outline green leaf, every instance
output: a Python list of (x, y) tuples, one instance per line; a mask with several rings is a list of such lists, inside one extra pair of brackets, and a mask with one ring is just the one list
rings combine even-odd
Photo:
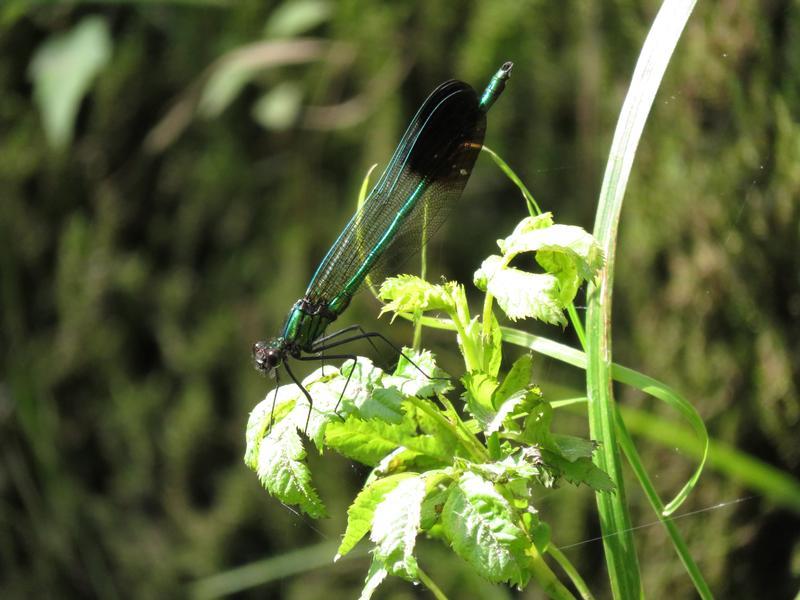
[(411, 470), (410, 466), (415, 464), (415, 459), (419, 456), (419, 452), (411, 451), (404, 447), (399, 447), (385, 456), (374, 466), (367, 479), (364, 485), (368, 485), (374, 481), (387, 476)]
[(412, 434), (406, 426), (386, 423), (379, 420), (366, 421), (354, 416), (350, 416), (343, 422), (331, 422), (327, 427), (325, 433), (326, 445), (340, 453), (348, 457), (370, 466), (376, 465), (387, 455), (400, 446)]
[(291, 420), (285, 419), (274, 425), (269, 433), (260, 445), (257, 460), (257, 473), (262, 484), (268, 491), (283, 503), (296, 505), (314, 519), (326, 516), (326, 510), (311, 482), (310, 472), (306, 464), (302, 462), (306, 455), (299, 433)]
[(250, 414), (246, 428), (246, 447), (244, 459), (245, 464), (253, 470), (257, 470), (257, 460), (260, 446), (270, 426), (270, 421), (274, 414), (275, 423), (279, 421), (292, 410), (302, 393), (295, 385), (285, 385), (267, 393), (265, 399), (255, 406)]
[[(395, 388), (387, 388), (382, 382), (386, 374), (366, 357), (357, 357), (355, 361), (348, 361), (342, 365), (341, 371), (335, 370), (337, 377), (328, 377), (321, 380), (322, 387), (315, 387), (315, 391), (312, 395), (315, 399), (314, 405), (316, 410), (317, 406), (316, 394), (324, 394), (325, 399), (335, 398), (335, 402), (327, 405), (326, 422), (337, 418), (332, 412), (341, 398), (340, 414), (354, 412), (348, 406), (355, 407), (363, 418), (379, 418), (389, 422), (398, 423), (402, 421), (403, 415), (401, 408), (403, 397)], [(303, 383), (311, 391), (309, 377)], [(325, 367), (326, 372), (331, 373), (331, 367)]]
[(481, 425), (482, 430), (496, 415), (492, 401), (492, 397), (499, 384), (496, 379), (485, 373), (477, 372), (472, 372), (464, 375), (461, 380), (465, 388), (465, 392), (464, 396), (466, 407), (469, 412)]
[(393, 375), (384, 377), (382, 382), (385, 387), (393, 387), (400, 391), (404, 396), (414, 396), (425, 398), (438, 393), (445, 393), (453, 389), (448, 374), (437, 366), (433, 354), (428, 350), (416, 351), (410, 348), (404, 347), (396, 368)]
[(603, 265), (603, 254), (593, 236), (581, 228), (576, 226), (553, 224), (550, 212), (536, 217), (528, 217), (522, 220), (511, 235), (503, 240), (499, 240), (498, 244), (504, 257), (512, 257), (525, 252), (537, 252), (537, 260), (548, 272), (558, 273), (558, 265), (553, 269), (548, 268), (547, 261), (540, 261), (540, 255), (563, 254), (572, 262), (583, 279), (590, 280)]
[(370, 600), (374, 592), (380, 584), (384, 581), (388, 574), (388, 572), (382, 561), (373, 556), (373, 559), (369, 571), (365, 580), (365, 584), (359, 597), (359, 600)]
[(296, 0), (278, 5), (272, 13), (264, 29), (264, 35), (271, 38), (288, 37), (293, 37), (311, 30), (328, 20), (331, 14), (331, 7), (329, 3), (321, 0)]
[(426, 493), (425, 498), (422, 504), (420, 529), (428, 532), (437, 525), (440, 521), (441, 512), (449, 494), (453, 477), (451, 468), (429, 471), (424, 474), (426, 485)]
[(502, 360), (502, 332), (498, 321), (493, 311), (491, 313), (490, 330), (490, 334), (487, 339), (483, 337), (481, 346), (483, 353), (482, 367), (485, 372), (496, 378), (499, 372)]
[(325, 432), (327, 445), (346, 456), (370, 466), (374, 466), (400, 446), (418, 454), (433, 457), (439, 462), (449, 461), (449, 453), (443, 442), (433, 435), (417, 435), (408, 420), (400, 425), (391, 424), (375, 419), (367, 421), (351, 415), (344, 422), (333, 421), (328, 424)]
[(465, 473), (451, 490), (442, 512), (443, 531), (451, 543), (454, 550), (474, 568), (479, 575), (492, 582), (509, 582), (523, 588), (531, 577), (528, 568), (529, 560), (526, 551), (531, 543), (516, 522), (514, 511), (508, 501), (497, 491), (492, 483), (472, 473)]
[[(602, 252), (592, 236), (579, 227), (553, 224), (551, 215), (547, 213), (523, 219), (509, 237), (497, 242), (504, 256), (489, 256), (474, 276), (476, 286), (489, 292), (496, 297), (498, 304), (512, 320), (531, 317), (553, 324), (567, 325), (562, 312), (574, 298), (582, 281), (593, 279), (603, 263)], [(535, 252), (537, 262), (545, 269), (546, 274), (533, 273), (508, 266), (518, 254)]]
[[(369, 358), (358, 356), (355, 361), (346, 361), (341, 368), (341, 378), (335, 385), (341, 385), (340, 394), (344, 389), (344, 398), (359, 407), (369, 399), (374, 389), (382, 386), (382, 381), (385, 376), (385, 372), (374, 364)], [(346, 382), (349, 376), (350, 381)]]
[(560, 298), (560, 287), (558, 279), (552, 274), (536, 274), (505, 266), (505, 259), (499, 256), (493, 255), (483, 261), (481, 268), (474, 274), (474, 282), (477, 287), (492, 294), (500, 307), (511, 320), (526, 318), (535, 318), (548, 323), (565, 326), (567, 322), (563, 314), (564, 306)]
[(437, 310), (451, 313), (455, 311), (459, 285), (455, 283), (449, 282), (443, 285), (434, 285), (416, 276), (410, 275), (401, 275), (386, 280), (380, 285), (379, 299), (386, 303), (382, 309), (380, 315), (390, 312), (399, 313), (411, 313)]
[(615, 486), (609, 475), (596, 466), (590, 458), (579, 458), (574, 461), (570, 461), (556, 453), (546, 450), (542, 450), (542, 455), (546, 464), (558, 471), (558, 473), (571, 483), (578, 485), (584, 483), (596, 491), (607, 492), (614, 491)]
[(486, 424), (485, 431), (486, 435), (499, 431), (507, 419), (521, 406), (528, 400), (529, 394), (526, 390), (519, 390), (503, 401), (490, 421)]
[(399, 483), (405, 479), (418, 476), (414, 473), (400, 473), (372, 481), (361, 490), (348, 509), (348, 521), (346, 530), (334, 560), (335, 561), (350, 552), (363, 537), (370, 530), (375, 509), (388, 493), (394, 489)]
[(374, 556), (383, 563), (389, 573), (412, 581), (418, 579), (418, 567), (413, 552), (421, 521), (421, 505), (426, 492), (425, 477), (417, 476), (400, 481), (394, 489), (387, 493), (383, 501), (378, 504), (374, 513), (370, 538), (375, 543)]
[(464, 468), (479, 475), (483, 478), (492, 482), (506, 484), (516, 479), (530, 480), (541, 475), (543, 462), (541, 452), (536, 446), (528, 446), (521, 449), (499, 461), (481, 464), (469, 463)]
[(38, 48), (29, 66), (28, 74), (33, 84), (33, 94), (42, 116), (44, 130), (50, 146), (58, 150), (64, 149), (72, 140), (75, 121), (81, 101), (99, 72), (108, 64), (112, 53), (112, 40), (105, 20), (96, 16), (87, 16), (69, 32), (50, 37)]
[(532, 357), (529, 353), (517, 359), (502, 382), (493, 395), (492, 402), (495, 407), (499, 407), (508, 398), (513, 394), (528, 387), (532, 374)]
[(597, 443), (591, 440), (569, 435), (559, 434), (552, 434), (551, 438), (559, 452), (563, 457), (572, 462), (580, 458), (591, 458), (593, 453), (597, 448)]
[(359, 412), (362, 417), (366, 419), (378, 419), (390, 423), (399, 424), (403, 419), (402, 403), (404, 399), (404, 395), (394, 387), (388, 388), (383, 388), (375, 389), (368, 400), (359, 406)]
[(523, 431), (523, 439), (530, 444), (538, 444), (544, 447), (552, 447), (554, 444), (551, 439), (551, 435), (550, 429), (553, 413), (552, 408), (548, 402), (541, 400), (533, 406), (525, 420)]
[(294, 125), (301, 110), (303, 93), (303, 89), (298, 83), (285, 81), (277, 84), (257, 100), (252, 109), (252, 115), (255, 121), (267, 129), (279, 131), (285, 130)]

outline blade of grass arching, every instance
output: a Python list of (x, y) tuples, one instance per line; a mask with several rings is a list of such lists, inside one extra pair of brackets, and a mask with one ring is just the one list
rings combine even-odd
[[(800, 514), (800, 482), (789, 474), (774, 467), (719, 440), (710, 439), (707, 449), (708, 467), (713, 469), (757, 492), (769, 500), (786, 507)], [(677, 448), (682, 452), (697, 458), (702, 457), (707, 450), (689, 430), (651, 414), (620, 405), (620, 413), (629, 430), (669, 448)]]
[[(364, 178), (360, 187), (357, 203), (357, 210), (361, 209), (366, 199), (369, 189), (369, 181), (372, 173), (379, 164), (375, 163), (368, 170)], [(365, 282), (368, 288), (374, 297), (378, 300), (378, 292), (370, 276), (366, 275)], [(366, 257), (361, 256), (362, 260)]]
[(678, 556), (685, 568), (698, 593), (703, 600), (713, 600), (713, 595), (675, 524), (665, 511), (664, 506), (642, 462), (618, 409), (615, 416), (619, 444), (625, 455), (654, 511), (669, 535)]
[(695, 4), (692, 0), (665, 0), (661, 7), (647, 36), (633, 74), (632, 81), (618, 120), (601, 189), (593, 234), (605, 253), (607, 262), (596, 283), (590, 284), (587, 296), (587, 391), (589, 399), (589, 420), (591, 437), (602, 444), (594, 459), (595, 463), (611, 477), (616, 487), (616, 494), (597, 493), (596, 497), (611, 588), (615, 598), (634, 598), (642, 596), (641, 580), (628, 511), (615, 424), (615, 408), (612, 390), (611, 331), (611, 304), (618, 223), (625, 191), (640, 138), (660, 83), (675, 47)]
[[(703, 444), (691, 430), (643, 410), (618, 405), (619, 412), (627, 430), (663, 446), (700, 459), (707, 453), (707, 466), (712, 469), (756, 492), (766, 499), (796, 512), (800, 514), (800, 482), (789, 473), (776, 468), (719, 440), (709, 438), (707, 446)], [(575, 397), (556, 401), (550, 403), (554, 409), (568, 407), (573, 411), (576, 405), (585, 403), (589, 400), (585, 397)]]
[(485, 145), (481, 149), (488, 154), (502, 171), (518, 188), (521, 192), (528, 208), (529, 213), (532, 217), (543, 213), (531, 193), (522, 181), (508, 164), (495, 152)]
[[(417, 351), (421, 350), (422, 328), (422, 324), (420, 323), (421, 311), (418, 312), (414, 321), (414, 326), (412, 346)], [(427, 247), (424, 241), (421, 241), (420, 256), (420, 279), (427, 280)], [(428, 206), (426, 203), (423, 208), (423, 231), (421, 239), (425, 240), (427, 236), (425, 231), (428, 225)]]

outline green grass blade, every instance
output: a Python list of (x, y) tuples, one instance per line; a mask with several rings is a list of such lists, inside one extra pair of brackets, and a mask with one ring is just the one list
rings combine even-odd
[(617, 409), (616, 416), (616, 427), (620, 446), (633, 470), (653, 509), (670, 537), (678, 555), (701, 598), (705, 600), (713, 600), (713, 595), (676, 526), (665, 511), (664, 506), (647, 473), (620, 414)]
[(533, 196), (527, 187), (508, 164), (495, 152), (488, 147), (484, 145), (481, 150), (487, 153), (501, 170), (518, 188), (522, 194), (531, 216), (535, 216), (541, 214), (542, 212), (539, 206), (536, 202)]
[[(368, 170), (362, 181), (359, 191), (357, 202), (357, 211), (361, 209), (367, 197), (370, 188), (369, 187), (370, 178), (372, 173), (379, 164), (375, 163)], [(365, 282), (370, 292), (376, 299), (379, 297), (377, 288), (372, 280), (370, 275), (366, 275)]]
[(587, 296), (588, 302), (586, 331), (588, 348), (587, 389), (589, 400), (589, 420), (591, 436), (603, 444), (594, 459), (598, 466), (609, 474), (617, 487), (617, 494), (597, 494), (596, 498), (612, 592), (615, 598), (633, 598), (642, 596), (641, 579), (626, 501), (621, 462), (615, 425), (615, 406), (612, 391), (611, 340), (611, 304), (618, 223), (625, 191), (640, 138), (659, 86), (674, 49), (694, 6), (692, 0), (665, 0), (644, 43), (616, 128), (601, 190), (595, 223), (594, 235), (605, 252), (607, 263), (596, 285), (590, 284)]
[[(800, 482), (789, 474), (751, 456), (719, 440), (710, 439), (707, 451), (707, 466), (719, 472), (764, 496), (769, 500), (800, 513)], [(701, 458), (707, 450), (690, 430), (643, 411), (621, 406), (620, 411), (626, 425), (631, 431), (667, 447), (679, 449), (681, 452), (696, 458)]]

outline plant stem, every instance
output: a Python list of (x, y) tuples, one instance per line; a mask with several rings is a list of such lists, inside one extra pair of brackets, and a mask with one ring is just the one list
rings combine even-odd
[(418, 572), (420, 580), (425, 587), (434, 595), (437, 600), (448, 600), (446, 595), (442, 591), (430, 577), (420, 568), (418, 568)]
[(473, 457), (477, 462), (484, 462), (489, 460), (489, 454), (484, 445), (467, 429), (451, 402), (444, 395), (438, 395), (439, 400), (445, 407), (447, 411), (452, 417), (454, 421), (456, 429), (461, 432), (461, 439), (465, 441), (471, 449)]
[(442, 428), (449, 433), (467, 449), (475, 460), (482, 462), (486, 459), (487, 454), (485, 449), (475, 437), (466, 430), (462, 428), (462, 424), (455, 413), (454, 408), (448, 403), (446, 406), (454, 415), (456, 422), (449, 420), (438, 410), (433, 409), (428, 402), (415, 397), (409, 397), (408, 401), (417, 408), (441, 425)]
[(577, 589), (579, 593), (584, 600), (593, 600), (594, 598), (587, 585), (573, 565), (561, 551), (551, 543), (547, 550), (547, 552), (559, 565), (568, 576)]
[(485, 295), (482, 318), (482, 336), (484, 340), (489, 340), (491, 336), (492, 307), (493, 303), (493, 295), (487, 291)]
[(527, 552), (531, 559), (530, 563), (532, 572), (535, 579), (545, 593), (551, 598), (560, 600), (575, 599), (574, 595), (562, 584), (547, 564), (535, 545), (531, 544)]

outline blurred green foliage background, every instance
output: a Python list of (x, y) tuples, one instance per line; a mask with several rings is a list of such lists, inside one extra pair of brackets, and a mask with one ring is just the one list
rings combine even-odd
[[(327, 558), (344, 529), (345, 512), (366, 472), (334, 456), (314, 457), (317, 484), (333, 517), (312, 524), (272, 500), (241, 461), (247, 413), (272, 386), (251, 367), (251, 342), (274, 334), (324, 252), (354, 208), (358, 186), (371, 163), (385, 164), (413, 112), (436, 83), (455, 76), (481, 88), (503, 60), (515, 61), (514, 77), (489, 118), (487, 143), (508, 161), (557, 220), (590, 228), (616, 118), (640, 47), (659, 3), (502, 1), (421, 2), (201, 0), (42, 4), (5, 0), (0, 6), (0, 597), (174, 597), (213, 591), (209, 578), (261, 559), (320, 544)], [(714, 437), (796, 476), (800, 475), (800, 4), (786, 0), (700, 3), (674, 56), (640, 146), (621, 224), (614, 325), (614, 360), (672, 384), (695, 403)], [(792, 598), (800, 584), (800, 514), (742, 485), (735, 476), (708, 469), (685, 511), (710, 509), (679, 522), (699, 565), (719, 597)], [(484, 155), (451, 222), (429, 247), (432, 274), (470, 283), (473, 270), (525, 211), (518, 193)], [(564, 547), (600, 598), (606, 596), (605, 569), (591, 494), (564, 488), (540, 499), (542, 518), (552, 525), (554, 542)], [(240, 571), (222, 578), (260, 598), (356, 598), (369, 559), (363, 557), (252, 587)], [(650, 597), (691, 597), (692, 589), (660, 526), (637, 530), (645, 589)], [(428, 571), (452, 598), (541, 597), (536, 589), (514, 592), (478, 583), (462, 562), (430, 544)], [(652, 475), (667, 498), (688, 478), (694, 458), (639, 436)], [(538, 358), (538, 383), (550, 399), (582, 394), (583, 374)], [(363, 293), (342, 319), (386, 332), (401, 344), (411, 341), (408, 325), (377, 322), (377, 302)], [(638, 393), (619, 389), (620, 402), (667, 419), (676, 418)], [(434, 331), (423, 340), (455, 368), (453, 338)], [(379, 592), (382, 598), (427, 597), (409, 584), (394, 581)], [(634, 488), (628, 492), (639, 523), (656, 520)], [(567, 415), (562, 426), (586, 434), (585, 419)], [(289, 559), (296, 570), (313, 564), (312, 551)], [(550, 336), (574, 340), (556, 329), (523, 324)], [(265, 569), (248, 570), (260, 582)]]

